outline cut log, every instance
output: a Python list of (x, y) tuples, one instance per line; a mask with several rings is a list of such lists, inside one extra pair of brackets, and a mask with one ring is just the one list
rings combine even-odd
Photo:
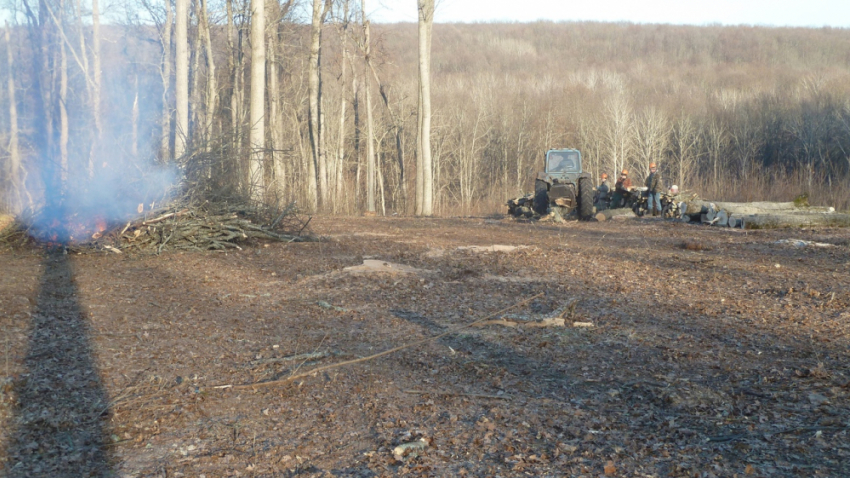
[(601, 222), (615, 218), (620, 217), (634, 217), (635, 215), (633, 211), (629, 208), (620, 208), (616, 209), (611, 209), (598, 212), (595, 216), (596, 220)]
[(825, 226), (846, 227), (850, 226), (850, 214), (827, 213), (823, 214), (775, 213), (777, 214), (767, 214), (749, 215), (743, 218), (743, 223), (742, 227), (746, 229), (756, 229), (801, 226)]
[(726, 202), (714, 202), (695, 200), (689, 202), (687, 210), (689, 214), (695, 214), (697, 209), (701, 209), (701, 213), (707, 213), (707, 210), (713, 207), (714, 211), (724, 210), (731, 214), (749, 215), (758, 214), (764, 214), (783, 213), (801, 210), (808, 210), (811, 208), (797, 208), (793, 202), (785, 202), (781, 203), (767, 202), (738, 203)]
[(729, 213), (725, 210), (721, 210), (717, 212), (715, 218), (716, 222), (713, 225), (723, 227), (728, 227), (729, 223)]
[(741, 228), (743, 224), (743, 220), (741, 216), (731, 215), (730, 215), (728, 219), (728, 226), (730, 227), (737, 228)]

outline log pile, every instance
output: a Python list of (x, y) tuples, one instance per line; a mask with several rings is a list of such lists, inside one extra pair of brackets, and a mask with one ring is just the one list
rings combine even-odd
[(803, 202), (753, 202), (749, 203), (711, 202), (694, 198), (679, 203), (680, 219), (684, 222), (699, 223), (723, 227), (734, 227), (748, 229), (755, 229), (794, 226), (850, 226), (850, 214), (838, 214), (832, 207), (811, 207)]
[(533, 205), (534, 194), (528, 194), (521, 197), (511, 199), (507, 202), (508, 210), (508, 214), (515, 217), (525, 217), (530, 218), (534, 216)]

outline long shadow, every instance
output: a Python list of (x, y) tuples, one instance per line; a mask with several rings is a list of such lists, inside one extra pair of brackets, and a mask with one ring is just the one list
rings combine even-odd
[(8, 478), (27, 477), (92, 477), (112, 475), (110, 454), (107, 444), (110, 436), (104, 422), (109, 412), (109, 402), (93, 357), (90, 343), (88, 326), (78, 301), (72, 266), (67, 256), (59, 252), (46, 255), (36, 309), (31, 320), (28, 349), (25, 361), (25, 369), (16, 383), (15, 391), (17, 401), (6, 455), (8, 459), (0, 475)]

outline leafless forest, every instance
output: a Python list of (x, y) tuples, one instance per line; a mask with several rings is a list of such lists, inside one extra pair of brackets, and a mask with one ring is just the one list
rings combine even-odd
[[(188, 5), (187, 61), (180, 62), (178, 4), (143, 0), (103, 5), (75, 0), (22, 0), (8, 15), (17, 21), (6, 26), (2, 66), (2, 208), (14, 212), (42, 204), (47, 191), (100, 203), (133, 204), (176, 176), (162, 170), (177, 170), (179, 177), (211, 192), (244, 194), (251, 188), (264, 202), (297, 202), (304, 210), (332, 214), (357, 214), (374, 208), (378, 214), (420, 214), (414, 199), (424, 173), (417, 146), (420, 129), (417, 26), (413, 24), (369, 24), (360, 1), (266, 2), (263, 33), (251, 35), (252, 19), (260, 18), (248, 1), (196, 1)], [(434, 214), (447, 215), (496, 212), (507, 198), (530, 189), (532, 173), (540, 168), (542, 152), (553, 146), (582, 149), (586, 167), (596, 176), (628, 168), (641, 178), (649, 161), (658, 162), (668, 182), (712, 198), (730, 200), (778, 200), (808, 193), (810, 203), (850, 209), (850, 30), (823, 29), (540, 22), (531, 24), (435, 24), (432, 32), (431, 75), (432, 118), (430, 148)], [(252, 89), (264, 88), (264, 111), (251, 111)], [(188, 98), (187, 123), (181, 122), (180, 96)], [(174, 79), (188, 72), (187, 91)]]

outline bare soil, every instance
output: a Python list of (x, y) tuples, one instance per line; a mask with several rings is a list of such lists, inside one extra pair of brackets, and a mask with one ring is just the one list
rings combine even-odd
[[(53, 476), (187, 477), (558, 476), (850, 476), (850, 233), (839, 229), (748, 231), (694, 226), (649, 219), (551, 225), (502, 219), (314, 218), (312, 230), (326, 239), (313, 243), (256, 243), (239, 252), (142, 255), (99, 253), (76, 255), (24, 249), (0, 254), (0, 322), (3, 331), (0, 366), (0, 475), (11, 477)], [(287, 383), (253, 389), (239, 386), (282, 379), (314, 368), (370, 355), (447, 332), (446, 337), (375, 359), (328, 370)], [(543, 296), (495, 317), (518, 323), (564, 317), (564, 327), (507, 327), (496, 323), (468, 329), (458, 328), (538, 294)], [(801, 246), (776, 241), (789, 238), (828, 243), (829, 247)], [(393, 449), (408, 442), (415, 445), (400, 455)]]

